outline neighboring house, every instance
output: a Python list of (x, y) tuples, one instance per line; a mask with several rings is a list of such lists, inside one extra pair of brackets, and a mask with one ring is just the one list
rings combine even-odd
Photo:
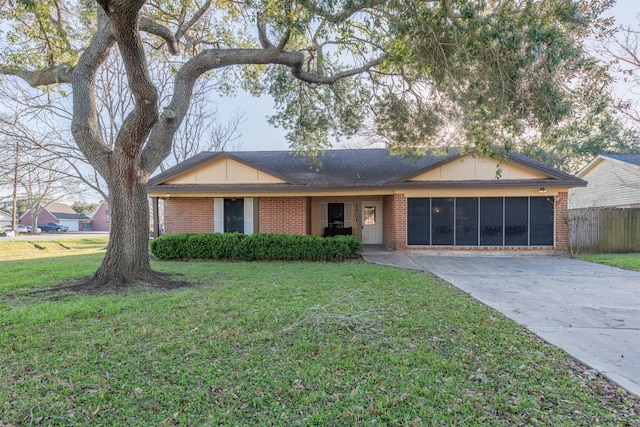
[[(57, 202), (52, 202), (43, 207), (40, 212), (37, 219), (39, 224), (45, 224), (49, 222), (59, 223), (68, 227), (68, 231), (82, 231), (91, 230), (91, 219), (76, 212), (69, 206), (65, 204)], [(31, 211), (29, 208), (20, 218), (20, 223), (29, 226), (33, 226)]]
[(640, 154), (603, 154), (598, 156), (579, 171), (576, 176), (589, 182), (584, 188), (572, 188), (569, 193), (569, 209), (604, 208), (610, 207), (625, 208), (640, 207)]
[(569, 211), (568, 220), (570, 231), (570, 247), (572, 252), (620, 253), (640, 251), (640, 154), (603, 154), (598, 156), (579, 171), (577, 176), (589, 182), (585, 188), (572, 188), (569, 193)]
[(361, 150), (329, 150), (315, 161), (283, 151), (248, 152), (202, 152), (149, 180), (148, 189), (157, 216), (158, 198), (164, 201), (164, 233), (195, 232), (241, 232), (247, 234), (258, 232), (319, 235), (354, 234), (365, 244), (381, 244), (393, 250), (420, 249), (544, 249), (567, 250), (567, 193), (569, 188), (587, 185), (583, 180), (518, 154), (510, 154), (503, 163), (470, 155), (452, 154), (445, 156), (427, 155), (417, 160), (390, 155), (386, 149), (365, 149)]
[(98, 206), (95, 212), (90, 216), (92, 220), (91, 223), (91, 230), (96, 231), (110, 231), (110, 212), (108, 202), (102, 201)]
[(12, 215), (11, 214), (4, 211), (0, 210), (0, 228), (3, 224), (7, 223), (7, 224), (11, 223), (12, 219)]

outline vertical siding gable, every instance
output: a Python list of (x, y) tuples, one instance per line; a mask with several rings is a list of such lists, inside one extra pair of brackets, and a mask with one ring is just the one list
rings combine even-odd
[(220, 158), (196, 168), (189, 170), (178, 176), (167, 180), (165, 184), (250, 184), (273, 183), (284, 183), (285, 181), (260, 170), (256, 169), (232, 159), (228, 158)]
[(506, 162), (501, 164), (495, 160), (476, 157), (469, 155), (464, 157), (450, 162), (412, 178), (411, 181), (455, 181), (478, 180), (496, 180), (498, 168), (500, 168), (500, 179), (504, 180), (515, 179), (544, 179), (549, 177), (538, 172), (512, 163)]

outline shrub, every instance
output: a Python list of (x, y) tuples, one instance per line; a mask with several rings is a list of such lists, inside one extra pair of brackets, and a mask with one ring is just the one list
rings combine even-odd
[(220, 259), (250, 261), (270, 261), (274, 260), (293, 261), (328, 261), (343, 260), (350, 257), (357, 257), (362, 247), (361, 241), (352, 236), (337, 236), (330, 238), (324, 238), (315, 236), (260, 233), (249, 235), (237, 233), (168, 234), (152, 240), (150, 245), (151, 251), (157, 258), (166, 260), (171, 259)]

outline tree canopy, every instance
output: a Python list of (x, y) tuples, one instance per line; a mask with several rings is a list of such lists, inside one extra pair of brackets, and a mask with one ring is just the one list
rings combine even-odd
[[(576, 112), (577, 93), (606, 84), (607, 76), (583, 47), (586, 39), (609, 25), (598, 16), (610, 4), (609, 0), (160, 0), (74, 0), (6, 0), (0, 10), (4, 30), (0, 73), (18, 77), (34, 87), (70, 92), (73, 102), (72, 135), (81, 152), (107, 182), (112, 206), (112, 233), (107, 256), (96, 276), (96, 282), (154, 280), (146, 254), (146, 231), (140, 232), (148, 218), (145, 196), (146, 181), (170, 152), (175, 135), (189, 107), (195, 82), (203, 75), (216, 72), (223, 83), (217, 89), (230, 93), (240, 87), (254, 94), (273, 96), (276, 109), (270, 122), (286, 129), (291, 149), (314, 152), (325, 148), (336, 137), (354, 135), (368, 119), (373, 122), (376, 134), (396, 151), (419, 150), (443, 144), (468, 145), (487, 153), (496, 145), (510, 148), (524, 136), (548, 136)], [(133, 103), (117, 133), (113, 147), (102, 140), (97, 117), (95, 95), (96, 74), (116, 46), (123, 63)], [(159, 100), (157, 85), (150, 77), (148, 65), (150, 56), (167, 61), (173, 66), (172, 96)]]

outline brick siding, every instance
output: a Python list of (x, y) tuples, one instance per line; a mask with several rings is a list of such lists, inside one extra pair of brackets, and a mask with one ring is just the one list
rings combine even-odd
[(555, 199), (555, 249), (559, 251), (567, 251), (568, 249), (569, 230), (568, 217), (568, 192), (559, 192)]
[(213, 198), (170, 198), (164, 200), (164, 231), (167, 234), (180, 233), (198, 233), (213, 232), (214, 205)]
[(311, 199), (308, 197), (265, 197), (259, 199), (259, 231), (262, 233), (270, 233), (293, 234), (303, 235), (310, 234), (311, 228)]
[(405, 250), (407, 247), (407, 228), (406, 224), (407, 218), (407, 200), (403, 193), (384, 197), (383, 202), (383, 245), (388, 248), (395, 250)]

